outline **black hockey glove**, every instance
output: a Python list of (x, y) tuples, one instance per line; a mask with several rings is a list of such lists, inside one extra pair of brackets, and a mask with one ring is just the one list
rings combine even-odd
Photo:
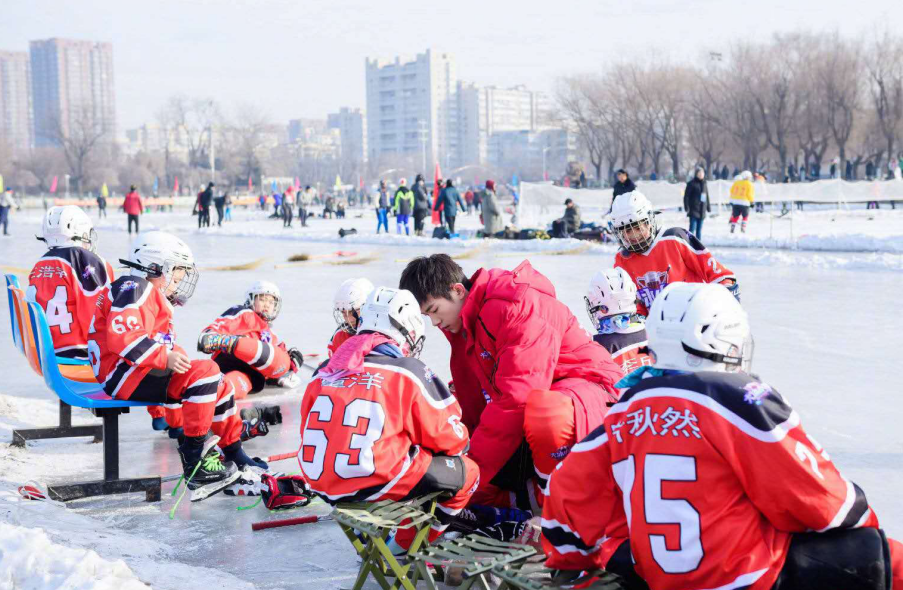
[(256, 407), (246, 408), (241, 410), (240, 415), (242, 420), (254, 422), (259, 420), (264, 422), (269, 425), (276, 425), (282, 423), (281, 407), (277, 406), (254, 406)]
[(291, 360), (292, 364), (292, 371), (297, 373), (302, 369), (304, 358), (301, 352), (296, 348), (292, 348), (288, 350), (288, 354)]

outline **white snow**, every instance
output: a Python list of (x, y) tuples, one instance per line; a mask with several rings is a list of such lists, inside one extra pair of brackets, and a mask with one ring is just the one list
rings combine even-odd
[[(791, 400), (810, 433), (824, 445), (843, 472), (864, 489), (889, 536), (903, 538), (903, 507), (897, 497), (903, 483), (903, 451), (896, 433), (903, 416), (897, 383), (903, 316), (895, 311), (903, 288), (903, 212), (883, 209), (876, 212), (819, 210), (795, 212), (792, 239), (789, 220), (754, 214), (748, 234), (730, 236), (725, 215), (705, 220), (703, 242), (738, 275), (756, 339), (754, 371)], [(181, 503), (174, 520), (169, 520), (172, 484), (165, 484), (163, 502), (146, 505), (139, 494), (74, 501), (66, 507), (18, 499), (14, 489), (29, 480), (48, 482), (92, 480), (102, 476), (101, 447), (84, 439), (32, 442), (26, 450), (0, 444), (0, 572), (15, 571), (15, 588), (99, 588), (104, 575), (121, 587), (141, 583), (176, 589), (198, 584), (212, 588), (349, 588), (358, 568), (354, 553), (336, 525), (326, 522), (251, 533), (250, 522), (329, 511), (322, 503), (288, 514), (269, 515), (262, 507), (236, 511), (254, 501), (219, 495), (199, 504)], [(445, 241), (405, 237), (376, 235), (373, 211), (345, 220), (312, 220), (310, 229), (287, 228), (257, 212), (235, 211), (235, 221), (221, 228), (198, 231), (193, 217), (180, 212), (144, 216), (142, 225), (176, 232), (193, 248), (202, 271), (197, 292), (186, 308), (176, 310), (175, 324), (180, 344), (191, 352), (196, 334), (221, 312), (242, 299), (244, 289), (259, 277), (277, 282), (286, 300), (275, 330), (304, 353), (322, 352), (335, 327), (330, 309), (333, 291), (344, 278), (367, 275), (376, 284), (396, 285), (405, 260), (440, 251), (469, 256), (459, 261), (468, 273), (482, 266), (514, 267), (526, 257), (555, 284), (559, 296), (589, 329), (582, 297), (593, 271), (612, 264), (615, 247), (599, 244), (574, 254), (578, 241), (509, 242), (460, 239)], [(8, 313), (0, 312), (0, 349), (4, 378), (0, 388), (0, 441), (9, 441), (14, 427), (55, 425), (58, 402), (10, 343)], [(120, 417), (123, 476), (178, 473), (180, 466), (174, 442), (150, 429), (150, 419), (143, 410)], [(263, 393), (250, 401), (281, 404), (285, 422), (266, 437), (248, 442), (249, 453), (262, 456), (297, 450), (299, 391)], [(37, 214), (13, 215), (10, 238), (0, 244), (0, 270), (29, 269), (44, 250), (32, 237), (40, 231)], [(100, 253), (116, 265), (129, 244), (124, 215), (113, 213), (99, 225)], [(319, 260), (291, 267), (273, 268), (293, 253), (322, 254), (341, 250), (377, 257), (365, 265), (331, 265)], [(437, 330), (429, 328), (423, 358), (443, 379), (448, 377), (448, 344)], [(204, 267), (243, 263), (269, 257), (256, 271), (211, 272)], [(87, 411), (74, 410), (75, 423), (98, 423)], [(463, 231), (477, 228), (477, 218), (463, 216), (458, 219)], [(339, 240), (338, 228), (358, 227), (360, 234)], [(684, 223), (677, 213), (664, 213), (664, 223)], [(273, 464), (286, 472), (298, 469), (296, 461)], [(85, 572), (93, 572), (93, 585), (84, 585)], [(13, 585), (0, 576), (0, 588)]]

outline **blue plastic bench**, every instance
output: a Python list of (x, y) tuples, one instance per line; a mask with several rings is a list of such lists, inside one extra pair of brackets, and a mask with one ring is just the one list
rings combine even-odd
[(62, 374), (54, 350), (49, 327), (43, 309), (36, 302), (27, 302), (28, 314), (27, 322), (16, 322), (18, 314), (11, 302), (11, 312), (15, 314), (13, 320), (18, 337), (26, 344), (33, 342), (37, 348), (41, 372), (48, 387), (55, 392), (62, 402), (71, 406), (88, 409), (103, 420), (102, 431), (104, 466), (104, 480), (89, 482), (48, 486), (52, 500), (67, 501), (94, 496), (145, 491), (146, 501), (159, 501), (161, 494), (161, 480), (160, 476), (125, 479), (119, 478), (119, 453), (118, 418), (120, 414), (128, 413), (130, 407), (156, 405), (152, 403), (117, 400), (110, 398), (96, 382), (91, 388), (82, 383), (65, 378)]

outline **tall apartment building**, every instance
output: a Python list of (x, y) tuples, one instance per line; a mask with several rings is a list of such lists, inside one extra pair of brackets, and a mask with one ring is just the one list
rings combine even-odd
[(31, 97), (29, 57), (28, 52), (0, 51), (0, 140), (4, 141), (15, 150), (26, 150), (32, 146)]
[(455, 60), (451, 55), (428, 50), (409, 62), (397, 57), (393, 60), (366, 59), (366, 96), (367, 146), (370, 161), (378, 162), (382, 158), (397, 155), (409, 156), (417, 169), (429, 175), (437, 162), (445, 169), (460, 165), (461, 159), (457, 126), (457, 77)]
[(545, 94), (529, 90), (523, 86), (516, 86), (511, 88), (483, 87), (462, 82), (457, 85), (460, 143), (462, 147), (463, 161), (468, 164), (485, 164), (494, 160), (489, 152), (492, 135), (513, 132), (537, 132), (551, 128), (549, 117), (551, 110), (551, 102)]
[(338, 129), (341, 135), (341, 144), (342, 156), (361, 162), (366, 162), (368, 157), (367, 147), (366, 118), (360, 109), (352, 109), (343, 106), (338, 113), (331, 113), (327, 115), (327, 127), (331, 129)]
[(30, 42), (30, 55), (34, 133), (35, 146), (54, 145), (55, 128), (59, 125), (64, 133), (69, 133), (78, 126), (90, 125), (105, 132), (111, 141), (115, 136), (116, 121), (112, 47), (111, 43), (104, 43), (53, 38)]

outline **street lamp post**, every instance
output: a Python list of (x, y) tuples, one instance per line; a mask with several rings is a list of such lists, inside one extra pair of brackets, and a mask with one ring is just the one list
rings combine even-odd
[(551, 146), (547, 146), (542, 149), (542, 169), (543, 181), (545, 181), (547, 177), (546, 174), (546, 154), (551, 148)]

